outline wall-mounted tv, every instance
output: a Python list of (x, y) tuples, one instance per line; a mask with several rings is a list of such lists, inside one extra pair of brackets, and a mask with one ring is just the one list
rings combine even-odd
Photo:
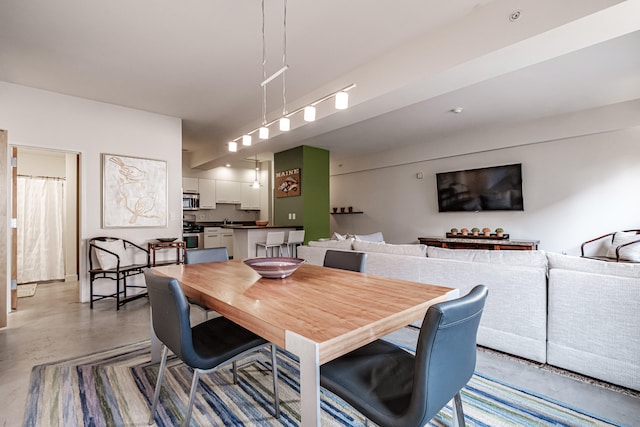
[(468, 211), (524, 211), (523, 201), (521, 163), (508, 165), (441, 173), (436, 173), (439, 212)]

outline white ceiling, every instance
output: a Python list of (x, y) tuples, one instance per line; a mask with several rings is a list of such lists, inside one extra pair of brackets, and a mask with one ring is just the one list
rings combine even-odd
[[(481, 127), (518, 122), (640, 98), (640, 1), (590, 0), (424, 0), (294, 0), (287, 3), (287, 57), (286, 92), (289, 111), (351, 83), (358, 85), (350, 92), (352, 108), (343, 112), (322, 109), (319, 120), (230, 156), (225, 142), (259, 126), (261, 118), (262, 42), (260, 0), (138, 0), (134, 1), (38, 0), (3, 0), (0, 4), (0, 80), (183, 118), (183, 149), (196, 153), (192, 166), (206, 168), (269, 151), (278, 151), (305, 143), (329, 149), (333, 156), (347, 156), (436, 140), (445, 135)], [(283, 0), (268, 0), (265, 7), (267, 75), (282, 66)], [(268, 85), (268, 121), (277, 117), (282, 111), (282, 84), (279, 78)], [(517, 9), (521, 16), (513, 22), (508, 17)], [(458, 106), (465, 108), (461, 115), (448, 112)]]

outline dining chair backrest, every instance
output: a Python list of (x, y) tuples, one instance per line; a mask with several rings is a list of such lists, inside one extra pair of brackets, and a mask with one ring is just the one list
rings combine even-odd
[(367, 253), (351, 251), (326, 250), (323, 266), (328, 267), (359, 272), (364, 273), (366, 265)]
[(416, 421), (415, 425), (427, 423), (466, 385), (473, 375), (476, 364), (476, 348), (477, 332), (489, 290), (483, 285), (478, 285), (463, 297), (433, 305), (427, 310), (418, 339), (415, 358), (414, 385), (409, 413)]
[(190, 366), (198, 366), (193, 362), (194, 355), (190, 321), (189, 317), (190, 307), (180, 286), (176, 279), (155, 274), (152, 270), (145, 270), (144, 274), (149, 296), (153, 329), (159, 340), (163, 343), (179, 358)]
[(303, 243), (304, 241), (305, 234), (305, 230), (293, 230), (289, 232), (287, 243), (290, 244), (299, 243)]
[(268, 232), (267, 235), (266, 245), (269, 246), (281, 245), (284, 244), (284, 239), (285, 233), (286, 232), (283, 231), (279, 232)]
[(475, 370), (476, 354), (476, 337), (488, 290), (484, 285), (477, 285), (466, 295), (460, 298), (432, 305), (427, 311), (418, 337), (415, 355), (411, 355), (403, 347), (383, 339), (379, 339), (327, 363), (321, 366), (321, 385), (340, 397), (377, 425), (383, 427), (414, 427), (426, 425), (453, 398), (454, 425), (464, 426), (464, 414), (460, 392), (471, 378)]
[(185, 264), (194, 264), (206, 262), (224, 261), (229, 260), (228, 252), (227, 247), (217, 247), (213, 248), (187, 249), (185, 252)]

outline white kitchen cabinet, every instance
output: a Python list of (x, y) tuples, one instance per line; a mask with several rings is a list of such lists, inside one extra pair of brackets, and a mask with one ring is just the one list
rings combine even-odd
[(216, 181), (211, 179), (198, 179), (198, 184), (200, 196), (200, 209), (216, 209)]
[(234, 237), (233, 230), (229, 229), (224, 229), (223, 227), (222, 232), (222, 240), (221, 245), (227, 247), (227, 249), (229, 257), (233, 257)]
[(250, 210), (260, 210), (260, 188), (253, 188), (251, 183), (243, 183), (241, 190), (241, 209)]
[(199, 191), (198, 178), (184, 177), (182, 179), (182, 191), (185, 192), (194, 193), (198, 193)]
[(212, 248), (219, 247), (223, 246), (222, 239), (222, 227), (204, 227), (204, 248)]
[(216, 180), (216, 202), (218, 203), (241, 204), (241, 188), (243, 183), (235, 181), (230, 181)]

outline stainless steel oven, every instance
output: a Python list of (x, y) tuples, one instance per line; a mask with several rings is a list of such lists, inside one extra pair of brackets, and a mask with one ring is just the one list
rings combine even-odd
[(198, 248), (203, 248), (204, 244), (204, 233), (194, 233), (188, 232), (190, 233), (183, 233), (183, 238), (185, 245), (187, 249)]

